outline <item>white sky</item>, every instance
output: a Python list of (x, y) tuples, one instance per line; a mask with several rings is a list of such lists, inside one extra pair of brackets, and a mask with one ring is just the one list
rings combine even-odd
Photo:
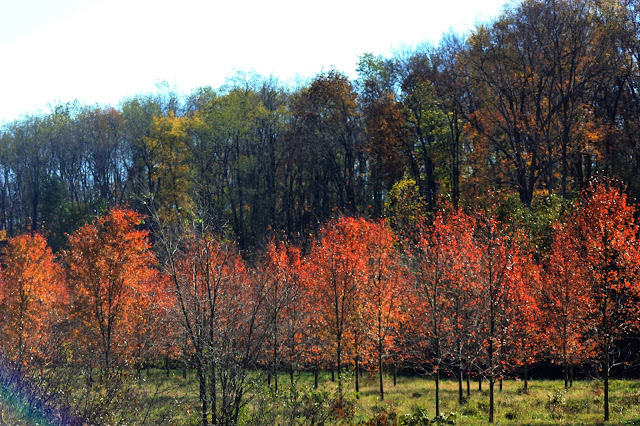
[(0, 123), (16, 119), (23, 115), (49, 110), (48, 105), (77, 99), (83, 104), (117, 104), (127, 96), (156, 91), (156, 84), (165, 81), (179, 93), (188, 93), (200, 86), (219, 87), (238, 70), (253, 71), (266, 76), (273, 74), (282, 81), (311, 77), (322, 71), (334, 68), (354, 78), (358, 57), (367, 52), (389, 56), (393, 50), (427, 41), (436, 44), (443, 33), (449, 31), (466, 32), (474, 28), (474, 24), (497, 16), (505, 0), (292, 0), (0, 0)]

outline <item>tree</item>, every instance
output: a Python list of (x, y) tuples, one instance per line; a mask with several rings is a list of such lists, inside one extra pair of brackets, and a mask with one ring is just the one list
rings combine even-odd
[(303, 327), (302, 322), (304, 305), (302, 307), (302, 290), (299, 277), (301, 266), (300, 249), (286, 242), (277, 243), (272, 240), (267, 247), (263, 266), (260, 271), (266, 281), (266, 292), (265, 299), (271, 338), (271, 354), (270, 371), (274, 376), (275, 390), (278, 391), (278, 370), (283, 356), (287, 356), (290, 376), (293, 386), (293, 377), (294, 363), (297, 358), (297, 349), (300, 337), (300, 331)]
[(369, 178), (372, 187), (373, 211), (374, 216), (380, 216), (382, 212), (384, 192), (389, 190), (401, 177), (408, 165), (402, 149), (407, 144), (405, 140), (408, 136), (402, 103), (398, 100), (394, 90), (394, 81), (396, 77), (392, 67), (393, 62), (371, 54), (366, 54), (359, 58), (358, 73), (360, 77), (358, 83), (360, 104), (363, 110), (362, 114), (367, 138), (363, 146), (371, 161), (371, 168)]
[(52, 335), (66, 295), (61, 267), (56, 262), (53, 254), (41, 234), (23, 234), (8, 240), (3, 254), (6, 267), (2, 271), (0, 278), (0, 310), (2, 319), (0, 329), (3, 351), (7, 356), (18, 374), (23, 366), (43, 365), (52, 355), (48, 350), (53, 340)]
[[(448, 272), (452, 271), (455, 260), (448, 251), (451, 235), (442, 215), (437, 214), (431, 227), (425, 224), (419, 235), (411, 260), (413, 273), (415, 277), (416, 301), (421, 307), (419, 311), (422, 315), (413, 318), (424, 324), (420, 328), (425, 340), (425, 347), (418, 346), (418, 350), (425, 353), (431, 364), (435, 385), (435, 416), (440, 415), (440, 377), (442, 365), (450, 345), (450, 340), (452, 328), (452, 300), (451, 296), (452, 284)], [(420, 363), (427, 361), (422, 357), (418, 357)]]
[(578, 255), (586, 268), (590, 285), (590, 296), (593, 300), (593, 308), (590, 313), (590, 325), (597, 334), (601, 353), (604, 384), (604, 420), (609, 421), (609, 375), (611, 366), (612, 350), (617, 339), (627, 335), (631, 327), (638, 327), (640, 300), (640, 256), (638, 236), (638, 227), (635, 217), (635, 208), (629, 204), (626, 196), (615, 181), (592, 182), (583, 195), (582, 203), (570, 220), (575, 226), (574, 241), (578, 248)]
[(481, 218), (477, 233), (477, 242), (480, 252), (479, 260), (477, 264), (477, 277), (479, 289), (479, 313), (484, 317), (481, 326), (481, 332), (484, 337), (483, 346), (486, 359), (486, 373), (488, 377), (490, 389), (489, 422), (493, 422), (495, 409), (494, 396), (495, 379), (503, 374), (507, 348), (506, 343), (514, 321), (514, 295), (522, 285), (519, 264), (522, 260), (513, 235), (509, 235), (505, 230), (503, 225), (489, 214)]
[(190, 139), (188, 135), (189, 120), (185, 117), (177, 117), (171, 112), (165, 117), (155, 117), (149, 137), (144, 137), (141, 142), (149, 156), (149, 178), (150, 188), (154, 188), (148, 196), (152, 198), (149, 201), (157, 205), (156, 209), (158, 214), (164, 222), (176, 223), (187, 216), (195, 207), (192, 198), (192, 178), (190, 166)]
[(366, 174), (366, 163), (360, 154), (362, 139), (361, 118), (357, 108), (357, 96), (353, 86), (346, 76), (336, 71), (331, 71), (320, 75), (305, 89), (292, 99), (291, 112), (294, 118), (290, 127), (291, 137), (296, 141), (299, 166), (306, 167), (298, 172), (303, 175), (304, 181), (308, 182), (305, 197), (310, 209), (321, 219), (328, 219), (335, 207), (348, 214), (358, 212), (362, 203), (364, 186), (362, 179)]
[(446, 115), (443, 110), (434, 85), (431, 80), (430, 72), (433, 64), (429, 52), (417, 52), (399, 64), (401, 69), (401, 98), (408, 136), (402, 149), (410, 166), (410, 173), (417, 183), (421, 193), (426, 199), (430, 210), (434, 210), (439, 189), (438, 164), (446, 164), (445, 144), (447, 130)]
[(536, 191), (541, 189), (567, 196), (570, 192), (571, 174), (575, 185), (583, 183), (585, 155), (591, 159), (596, 155), (592, 147), (600, 132), (588, 103), (589, 91), (597, 85), (602, 75), (602, 66), (608, 62), (603, 56), (608, 48), (595, 37), (595, 23), (588, 2), (526, 0), (506, 11), (492, 24), (479, 27), (469, 39), (468, 46), (461, 54), (460, 64), (469, 85), (469, 99), (465, 104), (469, 132), (472, 139), (475, 160), (481, 162), (473, 167), (484, 184), (489, 184), (498, 188), (508, 186), (516, 190), (522, 202), (529, 207)]
[(389, 226), (382, 222), (368, 223), (368, 230), (365, 235), (368, 286), (368, 291), (363, 295), (369, 332), (373, 340), (379, 376), (379, 391), (380, 399), (384, 400), (383, 369), (385, 356), (393, 344), (393, 340), (406, 313), (403, 306), (407, 298), (407, 280), (400, 265), (399, 257), (394, 247), (396, 239)]
[(585, 361), (590, 358), (594, 343), (588, 326), (588, 314), (594, 310), (594, 303), (593, 296), (589, 290), (590, 284), (590, 277), (581, 259), (572, 234), (572, 227), (568, 224), (559, 223), (556, 224), (551, 249), (547, 256), (541, 293), (541, 305), (546, 323), (546, 338), (551, 358), (562, 364), (565, 388), (569, 386), (571, 366)]
[(329, 342), (334, 350), (335, 363), (338, 373), (338, 389), (339, 399), (343, 398), (342, 373), (348, 344), (347, 335), (353, 331), (355, 317), (360, 308), (361, 294), (366, 278), (366, 254), (365, 235), (367, 222), (363, 219), (345, 217), (331, 222), (322, 229), (320, 241), (313, 246), (308, 263), (309, 270), (307, 275), (311, 280), (313, 302), (320, 322), (329, 335)]
[(102, 366), (107, 373), (114, 365), (114, 359), (126, 348), (128, 337), (125, 326), (130, 320), (138, 297), (147, 293), (146, 285), (154, 274), (155, 257), (150, 250), (147, 231), (137, 230), (143, 216), (130, 210), (115, 207), (109, 213), (82, 227), (69, 238), (69, 249), (65, 253), (72, 303), (83, 324), (87, 351), (93, 345), (89, 342), (99, 341), (98, 350), (102, 356)]
[(237, 424), (240, 411), (246, 403), (247, 379), (250, 369), (255, 368), (258, 357), (262, 353), (269, 329), (269, 315), (265, 308), (268, 284), (265, 275), (247, 267), (238, 252), (234, 243), (222, 237), (215, 236), (201, 220), (195, 219), (183, 233), (171, 234), (176, 230), (165, 229), (158, 233), (165, 272), (170, 279), (179, 321), (193, 353), (199, 387), (199, 396), (201, 403), (201, 421), (204, 426), (210, 423), (228, 425)]

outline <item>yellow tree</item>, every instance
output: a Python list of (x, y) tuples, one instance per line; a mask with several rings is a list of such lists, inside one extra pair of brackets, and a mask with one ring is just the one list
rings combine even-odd
[(193, 121), (185, 117), (176, 117), (172, 111), (165, 117), (155, 117), (150, 136), (142, 139), (147, 152), (152, 153), (153, 172), (149, 172), (149, 187), (152, 193), (147, 195), (152, 198), (159, 218), (168, 223), (175, 224), (185, 213), (195, 208), (191, 195), (190, 138), (188, 132)]

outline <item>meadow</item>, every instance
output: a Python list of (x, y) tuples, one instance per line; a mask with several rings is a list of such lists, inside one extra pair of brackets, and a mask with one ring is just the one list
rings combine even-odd
[[(313, 390), (313, 376), (307, 372), (294, 375), (295, 388), (291, 386), (289, 376), (284, 374), (279, 377), (279, 390), (275, 391), (273, 378), (269, 387), (264, 374), (251, 375), (251, 394), (240, 418), (240, 424), (330, 424), (353, 425), (414, 425), (427, 424), (435, 419), (434, 406), (435, 387), (432, 380), (423, 376), (399, 376), (395, 387), (391, 377), (387, 377), (385, 383), (385, 401), (379, 400), (377, 377), (366, 373), (361, 378), (361, 392), (357, 395), (353, 390), (353, 375), (346, 377), (346, 391), (343, 403), (336, 405), (336, 385), (329, 372), (320, 373), (320, 387)], [(532, 380), (526, 392), (521, 381), (505, 380), (501, 392), (496, 382), (496, 413), (495, 424), (510, 425), (535, 425), (556, 424), (579, 425), (640, 425), (640, 380), (613, 380), (610, 385), (611, 420), (603, 423), (603, 383), (598, 380), (578, 380), (566, 391), (562, 380)], [(114, 414), (108, 424), (199, 424), (198, 382), (193, 372), (183, 378), (181, 370), (173, 370), (168, 379), (164, 371), (152, 369), (138, 378), (130, 377), (122, 382), (125, 397), (113, 403)], [(471, 382), (471, 394), (461, 406), (458, 401), (458, 385), (456, 381), (443, 380), (440, 387), (441, 403), (440, 424), (476, 425), (487, 424), (489, 407), (488, 382), (484, 381), (480, 391), (476, 380)], [(1, 424), (21, 425), (48, 424), (41, 415), (29, 411), (28, 405), (5, 392), (0, 395)]]

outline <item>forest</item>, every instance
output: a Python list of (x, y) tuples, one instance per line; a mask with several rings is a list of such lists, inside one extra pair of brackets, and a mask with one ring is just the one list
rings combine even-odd
[[(2, 248), (0, 279), (0, 395), (16, 394), (53, 424), (251, 424), (265, 424), (269, 407), (259, 406), (260, 395), (296, 387), (296, 377), (304, 373), (312, 377), (305, 404), (315, 401), (313, 415), (303, 410), (272, 415), (279, 424), (349, 423), (349, 407), (359, 395), (363, 371), (376, 379), (376, 397), (384, 402), (390, 374), (420, 376), (433, 383), (436, 397), (424, 402), (438, 422), (450, 421), (441, 416), (439, 388), (443, 380), (454, 380), (461, 408), (475, 379), (489, 383), (486, 421), (498, 421), (494, 391), (504, 380), (519, 379), (526, 394), (531, 373), (551, 375), (570, 390), (576, 377), (602, 380), (601, 419), (611, 420), (609, 381), (613, 378), (638, 378), (640, 357), (640, 240), (636, 198), (640, 195), (640, 5), (634, 0), (525, 0), (507, 5), (494, 21), (480, 24), (469, 35), (446, 34), (437, 46), (421, 45), (387, 56), (362, 53), (355, 80), (334, 69), (295, 87), (272, 78), (240, 72), (221, 88), (203, 87), (189, 94), (175, 93), (167, 86), (122, 100), (118, 106), (61, 104), (0, 126), (0, 233)], [(139, 384), (150, 369), (193, 375), (196, 387), (187, 418), (176, 417), (171, 404), (149, 410)], [(320, 403), (319, 374), (329, 370), (336, 384)], [(408, 419), (383, 424), (427, 424)]]

